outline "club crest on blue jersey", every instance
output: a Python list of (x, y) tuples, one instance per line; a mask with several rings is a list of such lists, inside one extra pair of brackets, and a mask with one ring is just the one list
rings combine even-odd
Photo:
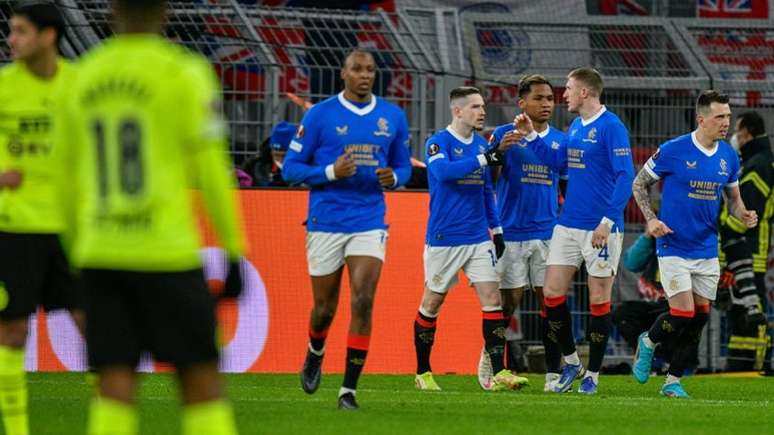
[(595, 143), (597, 142), (596, 138), (597, 130), (595, 127), (590, 129), (584, 142), (588, 142)]
[(334, 127), (336, 128), (337, 135), (347, 135), (348, 133), (348, 125), (345, 125), (340, 127), (338, 126)]
[(436, 154), (440, 151), (440, 146), (434, 143), (428, 147), (428, 155), (432, 156)]
[(726, 160), (721, 158), (720, 161), (720, 171), (717, 173), (722, 176), (727, 176), (729, 175), (728, 170), (728, 166)]
[(374, 132), (375, 137), (376, 136), (382, 136), (389, 137), (390, 135), (388, 122), (386, 118), (380, 117), (377, 122), (377, 126), (379, 130)]

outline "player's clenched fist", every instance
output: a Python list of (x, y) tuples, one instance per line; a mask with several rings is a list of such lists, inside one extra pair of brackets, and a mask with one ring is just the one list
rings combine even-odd
[(746, 210), (742, 213), (741, 218), (742, 221), (748, 228), (752, 228), (756, 226), (758, 222), (758, 218), (756, 210)]
[(658, 238), (664, 236), (673, 232), (668, 226), (658, 219), (650, 219), (647, 223), (647, 232), (650, 236)]
[(352, 151), (348, 149), (345, 153), (338, 157), (334, 164), (334, 174), (337, 179), (349, 177), (354, 176), (357, 170), (354, 159), (352, 156)]
[(379, 168), (375, 171), (381, 185), (382, 186), (387, 188), (395, 186), (396, 181), (392, 167), (386, 167), (384, 168)]

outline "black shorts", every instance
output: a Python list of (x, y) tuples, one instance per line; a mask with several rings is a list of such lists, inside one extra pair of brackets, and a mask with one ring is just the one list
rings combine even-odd
[(170, 363), (179, 368), (218, 361), (218, 352), (215, 342), (216, 337), (215, 302), (208, 289), (201, 269), (181, 272), (143, 272), (85, 269), (81, 274), (85, 295), (87, 327), (86, 332), (90, 365), (95, 368), (118, 365), (136, 367), (142, 351), (150, 352), (156, 360)]
[(27, 318), (39, 306), (43, 306), (46, 310), (65, 309), (81, 309), (83, 305), (82, 292), (69, 266), (58, 236), (51, 234), (20, 234), (0, 232), (0, 320), (17, 320)]

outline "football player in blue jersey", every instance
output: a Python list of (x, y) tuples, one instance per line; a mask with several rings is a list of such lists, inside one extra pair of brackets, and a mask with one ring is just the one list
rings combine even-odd
[[(483, 128), (485, 117), (484, 101), (479, 89), (471, 87), (461, 87), (451, 90), (450, 102), (453, 119), (451, 125), (435, 134), (426, 141), (426, 151), (430, 196), (430, 207), (424, 253), (425, 285), (422, 301), (414, 323), (417, 362), (416, 387), (422, 390), (440, 390), (430, 368), (430, 355), (434, 339), (438, 314), (449, 289), (457, 283), (458, 271), (462, 269), (477, 292), (482, 310), (482, 326), (486, 352), (490, 357), (495, 375), (487, 389), (497, 390), (516, 389), (527, 383), (527, 379), (515, 375), (504, 367), (505, 328), (495, 264), (505, 248), (494, 195), (489, 167), (502, 164), (502, 153), (508, 146), (487, 150), (487, 142), (475, 132)], [(495, 244), (490, 237), (490, 229), (494, 235)]]
[[(502, 144), (511, 147), (505, 154), (502, 168), (492, 168), (496, 179), (497, 204), (506, 247), (504, 255), (497, 263), (504, 317), (510, 319), (521, 302), (525, 287), (533, 288), (538, 301), (547, 370), (544, 389), (548, 391), (559, 378), (561, 353), (557, 344), (548, 337), (548, 325), (543, 300), (543, 287), (548, 246), (559, 212), (559, 178), (567, 171), (554, 172), (529, 149), (525, 140), (519, 138), (512, 122), (495, 128), (490, 139), (490, 147)], [(535, 129), (542, 138), (554, 148), (558, 148), (565, 138), (565, 133), (547, 124), (554, 110), (554, 88), (544, 76), (533, 74), (520, 79), (518, 106), (532, 121)], [(486, 352), (482, 351), (479, 367), (479, 380), (482, 386), (490, 384), (491, 368)], [(506, 365), (510, 361), (508, 349), (513, 343), (508, 340), (506, 348)]]
[[(567, 170), (568, 184), (566, 199), (550, 242), (544, 288), (545, 304), (552, 337), (556, 338), (566, 363), (552, 391), (559, 393), (569, 391), (575, 379), (583, 377), (578, 392), (585, 394), (596, 394), (599, 381), (599, 373), (606, 349), (611, 327), (610, 304), (613, 283), (621, 253), (624, 225), (623, 213), (631, 193), (634, 172), (628, 130), (619, 118), (599, 102), (604, 87), (601, 75), (593, 68), (578, 68), (569, 73), (564, 95), (569, 111), (580, 115), (571, 123), (565, 142), (558, 147), (553, 147), (537, 134), (529, 117), (523, 113), (517, 116), (515, 122), (519, 132), (527, 138), (529, 147), (541, 160), (555, 171)], [(575, 274), (584, 261), (587, 269), (591, 319), (587, 333), (590, 349), (588, 370), (584, 369), (576, 351), (570, 313), (565, 298)]]
[(383, 189), (393, 189), (406, 183), (411, 175), (408, 126), (404, 112), (397, 106), (372, 94), (377, 65), (371, 53), (355, 49), (346, 58), (340, 75), (346, 87), (341, 93), (311, 107), (305, 115), (284, 159), (283, 176), (290, 184), (306, 184), (310, 186), (306, 246), (309, 272), (311, 276), (314, 304), (310, 320), (308, 349), (301, 375), (302, 388), (311, 395), (319, 386), (327, 332), (336, 312), (343, 267), (347, 265), (350, 278), (352, 316), (349, 329), (345, 375), (339, 394), (338, 405), (340, 409), (358, 409), (355, 397), (357, 382), (365, 362), (371, 336), (371, 317), (376, 289), (384, 258), (388, 232), (384, 220), (385, 210)]
[[(718, 258), (718, 220), (722, 194), (727, 196), (728, 212), (749, 228), (756, 227), (758, 218), (755, 211), (746, 209), (741, 197), (738, 180), (740, 164), (736, 151), (724, 140), (730, 127), (731, 113), (728, 96), (709, 89), (699, 95), (696, 105), (697, 130), (665, 142), (646, 163), (635, 179), (633, 188), (635, 198), (647, 222), (647, 233), (657, 238), (657, 253), (661, 279), (670, 309), (658, 317), (649, 330), (640, 335), (632, 373), (638, 382), (644, 384), (649, 378), (654, 349), (657, 344), (667, 342), (685, 346), (698, 341), (709, 316), (710, 301), (715, 300), (720, 272)], [(680, 398), (689, 397), (680, 381), (685, 367), (673, 362), (661, 391), (663, 396)], [(659, 216), (655, 214), (650, 204), (648, 187), (662, 179), (664, 183)]]

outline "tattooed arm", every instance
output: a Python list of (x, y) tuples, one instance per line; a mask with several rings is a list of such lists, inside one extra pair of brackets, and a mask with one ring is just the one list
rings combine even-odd
[(633, 183), (633, 194), (636, 201), (646, 220), (647, 224), (646, 233), (654, 237), (660, 237), (673, 232), (669, 227), (658, 219), (651, 206), (649, 188), (659, 180), (653, 177), (645, 168), (640, 170)]

